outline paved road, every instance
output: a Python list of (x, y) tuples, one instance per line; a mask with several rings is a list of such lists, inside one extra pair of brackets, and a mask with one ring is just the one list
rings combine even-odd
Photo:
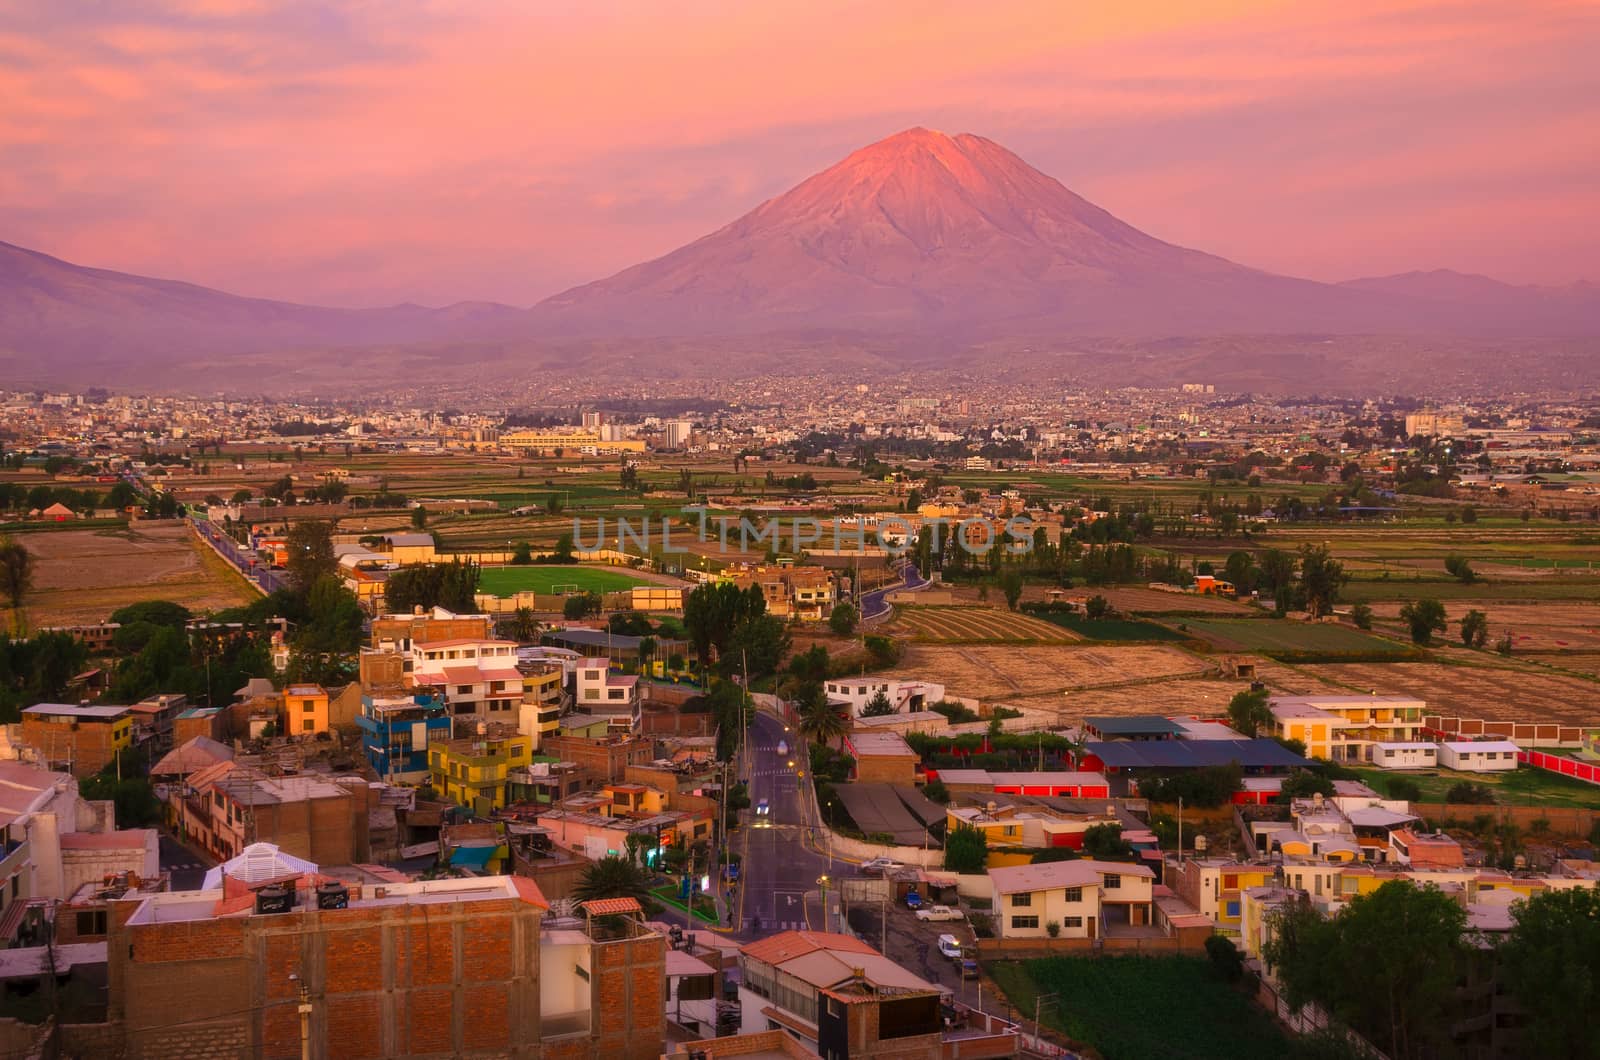
[[(786, 733), (782, 721), (758, 711), (751, 724), (748, 756), (751, 809), (742, 812), (742, 893), (734, 905), (739, 917), (738, 936), (746, 938), (764, 937), (782, 930), (822, 927), (820, 907), (814, 894), (808, 903), (808, 893), (818, 891), (817, 879), (828, 871), (828, 860), (809, 849), (803, 842), (808, 824), (798, 785), (804, 782), (795, 773), (806, 766), (797, 734)], [(760, 826), (755, 810), (761, 798), (770, 800), (770, 827)], [(778, 744), (785, 739), (791, 746), (788, 756), (778, 754)], [(792, 769), (787, 763), (792, 757), (797, 765)]]
[(221, 555), (239, 570), (242, 575), (262, 588), (264, 592), (269, 594), (285, 586), (284, 572), (277, 572), (264, 568), (253, 554), (242, 548), (230, 537), (207, 520), (192, 520), (192, 524), (203, 539), (213, 544)]
[(875, 618), (887, 612), (890, 608), (886, 598), (890, 593), (904, 590), (914, 591), (922, 588), (929, 583), (918, 571), (913, 563), (906, 561), (898, 569), (901, 581), (864, 593), (861, 598), (861, 618), (866, 619)]
[(160, 870), (169, 873), (171, 890), (196, 890), (201, 887), (205, 873), (211, 864), (210, 860), (189, 849), (165, 833), (158, 835)]

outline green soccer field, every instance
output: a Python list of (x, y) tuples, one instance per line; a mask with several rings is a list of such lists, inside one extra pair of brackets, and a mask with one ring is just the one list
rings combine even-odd
[(561, 590), (602, 593), (618, 591), (649, 583), (618, 568), (547, 565), (486, 567), (480, 571), (479, 590), (497, 596), (510, 596), (520, 592), (548, 594)]

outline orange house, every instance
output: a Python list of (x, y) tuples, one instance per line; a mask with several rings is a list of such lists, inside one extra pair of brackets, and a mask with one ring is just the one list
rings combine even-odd
[(317, 684), (290, 685), (283, 693), (284, 700), (282, 733), (287, 736), (297, 736), (312, 735), (328, 731), (330, 696), (327, 690)]

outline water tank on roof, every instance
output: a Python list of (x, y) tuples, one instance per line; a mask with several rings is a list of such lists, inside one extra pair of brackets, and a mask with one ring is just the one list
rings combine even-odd
[(347, 908), (349, 903), (349, 894), (347, 886), (343, 883), (337, 882), (328, 882), (318, 885), (316, 895), (318, 908), (323, 910)]
[(290, 887), (280, 884), (274, 884), (263, 887), (256, 891), (256, 913), (261, 914), (269, 914), (286, 913), (292, 911), (294, 904), (294, 892)]

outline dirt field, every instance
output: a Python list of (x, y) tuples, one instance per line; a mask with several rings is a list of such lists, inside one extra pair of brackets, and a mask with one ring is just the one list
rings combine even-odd
[(1131, 613), (1184, 613), (1241, 616), (1259, 613), (1246, 605), (1220, 597), (1161, 591), (1144, 588), (1114, 588), (1096, 589), (1085, 588), (1069, 591), (1064, 598), (1081, 603), (1095, 595), (1104, 596), (1116, 610)]
[(1410, 694), (1426, 700), (1429, 708), (1445, 714), (1494, 720), (1543, 721), (1588, 725), (1600, 723), (1600, 684), (1558, 674), (1546, 674), (1524, 668), (1450, 666), (1432, 663), (1359, 664), (1311, 664), (1297, 668), (1301, 671), (1347, 689), (1375, 690), (1381, 694)]
[[(901, 663), (887, 676), (918, 677), (943, 683), (951, 695), (976, 697), (987, 703), (1061, 697), (1063, 690), (1205, 673), (1211, 664), (1178, 649), (1146, 645), (1114, 646), (1030, 646), (1016, 647), (913, 644), (907, 645)], [(1151, 695), (1146, 686), (1153, 710), (1158, 697)]]
[[(1577, 601), (1553, 601), (1539, 604), (1503, 603), (1492, 600), (1451, 600), (1445, 606), (1452, 626), (1449, 635), (1453, 640), (1460, 618), (1472, 609), (1482, 610), (1488, 616), (1491, 644), (1507, 631), (1512, 632), (1515, 650), (1547, 652), (1568, 651), (1600, 651), (1600, 603)], [(1373, 604), (1374, 614), (1387, 629), (1400, 630), (1398, 602)]]
[(1064, 628), (1025, 615), (992, 608), (939, 607), (935, 608), (906, 608), (899, 611), (890, 628), (892, 633), (928, 643), (986, 643), (1035, 642), (1053, 644), (1075, 643), (1080, 639)]
[(36, 557), (34, 590), (26, 605), (29, 627), (101, 622), (115, 609), (142, 600), (169, 599), (198, 612), (221, 609), (255, 598), (242, 579), (209, 549), (197, 543), (184, 524), (173, 521), (136, 524), (128, 531), (68, 531), (22, 535), (18, 538)]

